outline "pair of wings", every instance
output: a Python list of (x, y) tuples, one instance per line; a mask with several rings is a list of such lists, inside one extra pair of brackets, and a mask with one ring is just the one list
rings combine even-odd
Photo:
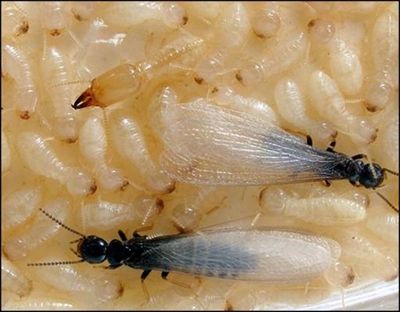
[(227, 229), (211, 230), (188, 234), (169, 235), (143, 241), (143, 251), (140, 262), (136, 267), (143, 269), (152, 269), (166, 271), (176, 271), (198, 275), (241, 280), (260, 280), (268, 282), (275, 282), (290, 283), (307, 281), (318, 276), (332, 265), (333, 261), (338, 255), (336, 249), (340, 248), (336, 242), (326, 238), (304, 233), (270, 228), (260, 228), (256, 229)]
[(171, 104), (161, 107), (161, 115), (165, 128), (162, 137), (166, 147), (160, 161), (162, 167), (172, 179), (185, 183), (215, 185), (255, 185), (289, 183), (313, 181), (328, 179), (339, 179), (343, 178), (340, 172), (335, 171), (335, 166), (346, 159), (345, 155), (332, 153), (317, 149), (307, 145), (304, 141), (284, 131), (269, 121), (257, 117), (253, 114), (242, 112), (211, 104), (208, 100), (200, 98), (190, 103), (184, 104)]

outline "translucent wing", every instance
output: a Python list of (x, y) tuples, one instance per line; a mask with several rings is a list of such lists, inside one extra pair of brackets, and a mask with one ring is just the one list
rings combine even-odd
[(142, 255), (141, 268), (153, 269), (167, 271), (176, 271), (206, 276), (244, 280), (260, 280), (270, 282), (293, 283), (308, 281), (320, 275), (331, 266), (338, 253), (334, 248), (340, 248), (336, 242), (312, 235), (286, 231), (274, 230), (240, 230), (228, 229), (217, 231), (207, 231), (201, 233), (161, 237), (145, 242), (146, 250)]
[(335, 166), (345, 159), (345, 155), (331, 153), (310, 147), (302, 140), (285, 132), (268, 121), (260, 119), (252, 115), (210, 104), (206, 99), (199, 99), (188, 104), (163, 106), (161, 114), (164, 124), (168, 125), (163, 134), (163, 139), (166, 145), (166, 149), (161, 158), (162, 167), (175, 180), (188, 183), (218, 185), (251, 185), (299, 182), (344, 178), (334, 170)]

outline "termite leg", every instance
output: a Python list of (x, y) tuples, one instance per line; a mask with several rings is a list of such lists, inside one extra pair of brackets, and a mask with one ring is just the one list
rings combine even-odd
[(330, 144), (328, 148), (327, 147), (327, 151), (334, 153), (335, 153), (334, 149), (336, 145), (336, 141), (334, 139)]
[(167, 277), (170, 272), (164, 271), (162, 271), (161, 275), (162, 279), (167, 280)]
[(327, 187), (329, 187), (331, 184), (332, 183), (328, 180), (323, 180), (322, 183)]
[(307, 145), (312, 146), (313, 146), (313, 142), (311, 136), (307, 135)]
[(105, 268), (107, 269), (115, 269), (123, 265), (124, 264), (116, 264), (114, 265), (110, 265)]
[(150, 274), (151, 270), (144, 270), (141, 276), (141, 281), (142, 287), (145, 297), (145, 302), (141, 305), (143, 305), (147, 304), (150, 300), (150, 296), (148, 291), (144, 283), (144, 281), (147, 277)]
[(365, 158), (368, 157), (364, 154), (357, 154), (353, 156), (350, 158), (354, 160)]
[(122, 241), (127, 241), (127, 237), (125, 233), (121, 230), (118, 230), (118, 233)]
[(144, 281), (151, 272), (153, 270), (144, 270), (142, 274), (141, 275), (141, 281), (144, 282)]

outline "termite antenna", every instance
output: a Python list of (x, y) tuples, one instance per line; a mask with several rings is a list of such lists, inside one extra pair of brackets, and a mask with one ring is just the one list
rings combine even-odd
[(65, 225), (60, 221), (58, 220), (47, 212), (41, 208), (39, 208), (40, 211), (49, 218), (53, 221), (55, 222), (67, 230), (73, 233), (83, 237), (85, 238), (86, 236), (76, 231)]
[(374, 192), (389, 205), (394, 211), (398, 213), (398, 209), (385, 197), (380, 193), (377, 191)]
[(81, 263), (85, 261), (86, 260), (80, 259), (82, 260), (72, 261), (60, 261), (52, 262), (34, 263), (28, 263), (27, 266), (54, 266), (65, 265)]
[(398, 176), (399, 176), (399, 173), (388, 169), (386, 168), (381, 169), (385, 172), (387, 172), (393, 175)]
[(85, 80), (77, 80), (75, 81), (64, 82), (60, 83), (51, 85), (53, 87), (63, 86), (68, 85), (85, 84), (89, 84), (92, 82), (88, 80), (87, 81)]

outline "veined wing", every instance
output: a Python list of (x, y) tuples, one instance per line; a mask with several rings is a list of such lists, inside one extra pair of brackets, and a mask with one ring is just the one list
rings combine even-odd
[(334, 260), (338, 255), (336, 248), (340, 248), (336, 242), (317, 236), (295, 232), (275, 230), (240, 230), (229, 229), (216, 231), (207, 231), (194, 234), (178, 235), (157, 238), (145, 242), (146, 250), (142, 255), (142, 261), (141, 265), (143, 268), (167, 271), (176, 271), (206, 276), (244, 280), (258, 280), (281, 283), (298, 283), (308, 281), (320, 275), (331, 266)]
[(301, 182), (328, 179), (339, 179), (343, 177), (333, 168), (345, 159), (344, 155), (331, 153), (308, 146), (305, 142), (294, 136), (287, 133), (268, 121), (260, 119), (247, 113), (232, 110), (211, 104), (206, 100), (202, 98), (190, 103), (178, 105), (168, 105), (162, 108), (162, 116), (164, 124), (168, 125), (162, 137), (166, 145), (166, 149), (161, 158), (162, 166), (169, 176), (177, 181), (196, 184), (223, 185), (253, 185)]

